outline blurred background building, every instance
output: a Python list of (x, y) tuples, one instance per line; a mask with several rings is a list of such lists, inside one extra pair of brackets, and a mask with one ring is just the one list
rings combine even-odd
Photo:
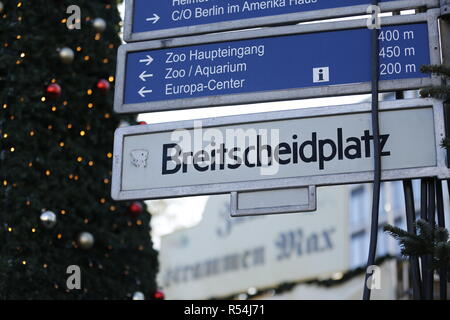
[[(241, 218), (229, 218), (229, 195), (209, 197), (200, 221), (196, 226), (175, 231), (161, 238), (159, 284), (165, 293), (167, 299), (208, 299), (219, 298), (242, 299), (361, 299), (369, 244), (372, 188), (370, 184), (318, 188), (318, 208), (317, 212)], [(406, 229), (406, 225), (402, 182), (384, 182), (381, 193), (377, 265), (380, 269), (380, 289), (373, 290), (373, 299), (409, 299), (411, 292), (407, 261), (400, 256), (400, 249), (397, 242), (382, 230), (386, 223)], [(414, 180), (413, 185), (417, 215), (420, 209), (420, 180)], [(448, 197), (445, 202), (446, 212), (449, 206)], [(446, 187), (443, 194), (448, 194)], [(450, 219), (447, 213), (446, 222)]]

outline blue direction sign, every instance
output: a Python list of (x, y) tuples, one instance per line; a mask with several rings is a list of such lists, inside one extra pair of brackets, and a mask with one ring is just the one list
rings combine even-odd
[[(203, 0), (128, 0), (126, 7), (125, 41), (138, 41), (192, 34), (204, 33), (243, 28), (315, 19), (354, 15), (366, 12), (367, 6), (371, 4), (372, 0), (257, 0), (237, 1)], [(385, 7), (389, 10), (422, 6), (434, 6), (438, 5), (438, 0), (412, 0), (408, 1), (380, 0), (381, 9)]]
[[(292, 99), (305, 96), (298, 92), (305, 88), (317, 90), (335, 88), (328, 93), (337, 94), (350, 91), (339, 89), (343, 86), (357, 88), (353, 85), (370, 82), (371, 78), (371, 56), (370, 29), (355, 29), (280, 36), (188, 46), (174, 48), (125, 52), (126, 56), (118, 59), (125, 59), (126, 63), (119, 64), (119, 72), (124, 75), (124, 85), (118, 85), (115, 108), (117, 112), (152, 111), (208, 106)], [(430, 48), (427, 22), (384, 27), (380, 32), (380, 81), (422, 79), (428, 77), (420, 72), (420, 66), (430, 63)], [(321, 92), (310, 96), (323, 96), (327, 94)], [(423, 81), (415, 85), (422, 86)]]

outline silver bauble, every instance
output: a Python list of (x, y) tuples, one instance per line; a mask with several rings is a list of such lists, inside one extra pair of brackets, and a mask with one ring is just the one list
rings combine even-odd
[(42, 224), (44, 227), (49, 229), (54, 227), (55, 226), (57, 222), (57, 218), (56, 214), (51, 211), (44, 211), (40, 216), (40, 220)]
[(59, 56), (61, 61), (66, 64), (69, 64), (73, 62), (75, 55), (74, 51), (71, 48), (65, 47), (59, 51)]
[(83, 232), (79, 234), (78, 238), (78, 242), (79, 246), (83, 249), (89, 249), (93, 247), (95, 240), (94, 242), (94, 237), (91, 233), (87, 232)]
[(132, 300), (145, 300), (145, 296), (142, 292), (138, 291), (137, 291), (133, 293)]
[(94, 28), (96, 32), (101, 33), (105, 31), (107, 26), (107, 24), (105, 20), (101, 18), (95, 18), (92, 23)]
[(4, 5), (0, 0), (0, 13), (2, 13), (4, 9)]

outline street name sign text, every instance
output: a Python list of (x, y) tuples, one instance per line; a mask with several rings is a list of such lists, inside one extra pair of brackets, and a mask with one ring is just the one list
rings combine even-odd
[[(113, 168), (112, 197), (117, 200), (168, 198), (173, 197), (286, 188), (300, 186), (314, 186), (369, 182), (373, 180), (373, 138), (371, 126), (370, 103), (354, 105), (314, 108), (207, 119), (199, 121), (187, 121), (120, 128), (116, 130)], [(381, 145), (383, 180), (435, 176), (447, 178), (449, 171), (446, 167), (446, 152), (440, 146), (444, 133), (442, 102), (430, 99), (414, 99), (401, 101), (382, 102), (380, 107)]]

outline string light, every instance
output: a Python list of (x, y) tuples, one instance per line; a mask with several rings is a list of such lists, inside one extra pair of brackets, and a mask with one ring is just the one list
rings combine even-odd
[(109, 158), (109, 159), (113, 157), (111, 156), (113, 156), (111, 152), (110, 152), (108, 153), (107, 154), (107, 158)]
[(78, 158), (77, 156), (77, 162), (79, 162), (79, 163), (83, 161), (83, 159), (80, 155)]
[(81, 131), (80, 132), (80, 136), (85, 136), (86, 132), (83, 130)]

